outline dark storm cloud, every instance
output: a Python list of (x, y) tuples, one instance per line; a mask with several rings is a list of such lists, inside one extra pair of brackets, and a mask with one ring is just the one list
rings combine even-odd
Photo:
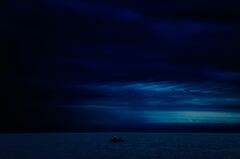
[(50, 4), (52, 4), (52, 7), (57, 7), (55, 8), (66, 10), (70, 10), (74, 11), (78, 13), (91, 15), (94, 16), (101, 17), (104, 19), (117, 21), (115, 20), (118, 20), (132, 23), (140, 20), (145, 17), (143, 15), (139, 14), (133, 10), (128, 7), (115, 6), (110, 4), (99, 3), (94, 3), (90, 1), (67, 1), (65, 0), (60, 2), (58, 1), (49, 1)]
[[(4, 14), (1, 27), (3, 44), (3, 52), (7, 55), (2, 59), (6, 64), (5, 71), (3, 75), (6, 84), (5, 95), (9, 101), (7, 109), (2, 121), (9, 119), (8, 115), (13, 114), (18, 118), (21, 126), (38, 128), (38, 125), (52, 127), (82, 126), (86, 129), (89, 125), (121, 123), (161, 122), (170, 119), (170, 122), (214, 122), (222, 122), (226, 119), (230, 123), (237, 123), (240, 115), (231, 113), (231, 111), (239, 112), (239, 81), (240, 65), (238, 61), (240, 48), (239, 44), (240, 30), (238, 5), (225, 1), (197, 1), (191, 2), (187, 0), (155, 3), (151, 1), (93, 1), (67, 0), (59, 1), (53, 0), (35, 1), (26, 0), (24, 1), (9, 1), (8, 6), (3, 10)], [(12, 119), (9, 125), (18, 125)], [(194, 117), (199, 110), (201, 117)], [(190, 120), (186, 118), (191, 114)], [(161, 114), (164, 118), (158, 118)]]
[[(28, 30), (25, 34), (15, 35), (12, 38), (18, 37), (23, 42), (22, 46), (18, 46), (21, 52), (24, 52), (24, 62), (26, 66), (24, 69), (42, 79), (63, 81), (67, 80), (74, 81), (114, 80), (134, 80), (151, 79), (155, 80), (184, 79), (208, 79), (211, 69), (233, 70), (238, 71), (239, 65), (237, 61), (239, 46), (236, 42), (239, 36), (238, 23), (234, 22), (208, 21), (200, 20), (196, 17), (195, 19), (181, 19), (158, 17), (154, 17), (146, 16), (144, 11), (130, 8), (125, 5), (119, 6), (109, 3), (102, 3), (78, 1), (46, 1), (39, 7), (32, 5), (38, 9), (35, 17), (28, 14), (18, 15), (25, 20), (30, 20), (36, 23), (15, 23), (11, 24), (9, 28), (21, 32)], [(29, 70), (33, 65), (34, 71)], [(164, 9), (163, 12), (171, 12)]]
[[(127, 21), (127, 17), (131, 17), (137, 14), (133, 14), (130, 12), (124, 12), (123, 10), (119, 10), (119, 8), (127, 7), (132, 8), (139, 11), (144, 13), (147, 16), (165, 17), (184, 18), (198, 18), (202, 19), (225, 20), (238, 20), (240, 13), (238, 9), (239, 3), (237, 2), (222, 0), (224, 1), (196, 1), (192, 2), (187, 0), (183, 1), (179, 0), (169, 1), (140, 1), (142, 2), (136, 1), (94, 1), (96, 0), (86, 1), (75, 0), (67, 1), (66, 0), (61, 2), (57, 1), (50, 1), (54, 5), (58, 7), (66, 8), (70, 8), (76, 10), (84, 12), (99, 13), (105, 14), (108, 13), (112, 13), (112, 15), (118, 14), (125, 15), (129, 15), (125, 18)], [(130, 13), (132, 14), (123, 14), (125, 13)], [(120, 12), (117, 11), (122, 11)], [(109, 16), (111, 15), (106, 15)]]
[[(213, 23), (198, 21), (183, 21), (163, 20), (153, 20), (148, 23), (148, 27), (140, 27), (141, 31), (134, 32), (131, 28), (122, 30), (121, 26), (111, 26), (111, 23), (105, 24), (105, 28), (91, 28), (88, 32), (90, 33), (95, 32), (97, 36), (99, 33), (107, 33), (99, 37), (103, 38), (104, 42), (99, 43), (75, 45), (76, 39), (69, 38), (67, 42), (72, 41), (74, 43), (59, 51), (55, 58), (56, 63), (75, 70), (79, 69), (79, 74), (74, 74), (77, 76), (85, 72), (87, 72), (95, 78), (102, 78), (108, 76), (109, 79), (114, 78), (137, 79), (151, 79), (172, 78), (176, 75), (176, 78), (182, 77), (199, 79), (204, 78), (208, 73), (208, 69), (213, 69), (217, 68), (222, 69), (230, 69), (224, 66), (233, 65), (239, 66), (237, 60), (233, 60), (237, 58), (237, 50), (229, 54), (228, 49), (238, 49), (237, 44), (233, 46), (227, 42), (223, 45), (225, 37), (233, 35), (232, 26), (233, 25), (221, 23)], [(138, 42), (135, 39), (134, 43), (130, 44), (119, 42), (118, 38), (122, 41), (128, 41), (128, 39), (120, 39), (129, 37), (140, 36), (145, 39)], [(114, 31), (108, 34), (107, 29), (113, 29)], [(225, 59), (232, 62), (222, 63)], [(62, 31), (67, 33), (69, 31), (63, 29)]]
[[(115, 102), (114, 104), (131, 107), (138, 109), (140, 107), (149, 109), (151, 108), (162, 109), (182, 108), (184, 107), (188, 109), (214, 109), (214, 107), (219, 108), (222, 106), (231, 109), (230, 105), (235, 105), (235, 108), (238, 109), (238, 99), (239, 95), (236, 94), (237, 89), (233, 86), (228, 84), (222, 83), (206, 83), (190, 82), (174, 81), (152, 82), (142, 81), (144, 82), (132, 82), (105, 84), (98, 84), (84, 85), (88, 88), (97, 92), (100, 92), (105, 95), (99, 98), (101, 104), (101, 99), (108, 98), (107, 100)], [(78, 86), (70, 86), (73, 88), (78, 89)], [(102, 104), (106, 106), (106, 104)]]
[[(239, 47), (235, 42), (239, 36), (238, 25), (236, 22), (206, 21), (199, 19), (168, 19), (160, 17), (147, 17), (145, 13), (130, 7), (117, 6), (113, 4), (106, 3), (100, 4), (92, 2), (74, 1), (63, 1), (59, 4), (54, 1), (50, 1), (51, 5), (56, 7), (56, 11), (75, 11), (74, 18), (67, 19), (63, 17), (58, 21), (59, 25), (60, 42), (65, 43), (64, 53), (60, 51), (56, 54), (63, 54), (63, 58), (69, 56), (66, 62), (73, 61), (75, 67), (79, 65), (81, 71), (88, 70), (91, 79), (91, 74), (95, 78), (103, 73), (103, 77), (109, 75), (109, 79), (114, 78), (125, 78), (131, 79), (130, 74), (134, 77), (139, 78), (143, 76), (147, 79), (153, 78), (158, 79), (170, 76), (172, 79), (177, 72), (181, 72), (183, 77), (199, 79), (205, 78), (205, 70), (218, 68), (219, 69), (237, 69), (239, 64), (236, 60)], [(84, 19), (82, 15), (88, 16)], [(97, 69), (94, 65), (98, 65)], [(188, 69), (191, 65), (191, 70)], [(132, 62), (134, 60), (134, 67)], [(91, 43), (86, 45), (85, 43)]]

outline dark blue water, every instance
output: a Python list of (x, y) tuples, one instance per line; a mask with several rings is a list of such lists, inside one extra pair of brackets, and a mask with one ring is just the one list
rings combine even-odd
[[(201, 159), (240, 159), (240, 134), (216, 134), (166, 133), (44, 133), (40, 134), (0, 134), (0, 159), (126, 159)], [(109, 138), (114, 135), (122, 136), (127, 142), (114, 144), (109, 142)]]

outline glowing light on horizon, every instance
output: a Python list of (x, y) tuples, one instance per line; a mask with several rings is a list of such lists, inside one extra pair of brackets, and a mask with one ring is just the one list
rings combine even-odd
[(229, 112), (211, 111), (147, 111), (143, 113), (145, 118), (146, 122), (151, 123), (216, 123), (229, 124), (234, 123), (232, 124), (240, 123), (240, 113), (234, 112)]

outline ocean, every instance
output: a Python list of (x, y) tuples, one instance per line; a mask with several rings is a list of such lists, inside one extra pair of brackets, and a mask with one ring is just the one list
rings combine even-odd
[[(7, 134), (0, 134), (0, 159), (215, 159), (240, 159), (240, 134), (220, 133), (122, 133), (113, 132), (109, 133), (41, 133)], [(108, 140), (113, 136), (120, 136), (126, 141), (122, 143), (112, 143)]]

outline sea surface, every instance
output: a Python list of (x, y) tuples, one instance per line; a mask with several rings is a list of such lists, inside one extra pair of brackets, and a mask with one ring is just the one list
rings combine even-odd
[[(0, 159), (215, 159), (240, 159), (240, 134), (236, 134), (190, 133), (31, 133), (33, 134), (27, 133), (23, 134), (0, 134)], [(110, 143), (109, 140), (114, 135), (122, 137), (126, 141), (123, 143)]]

